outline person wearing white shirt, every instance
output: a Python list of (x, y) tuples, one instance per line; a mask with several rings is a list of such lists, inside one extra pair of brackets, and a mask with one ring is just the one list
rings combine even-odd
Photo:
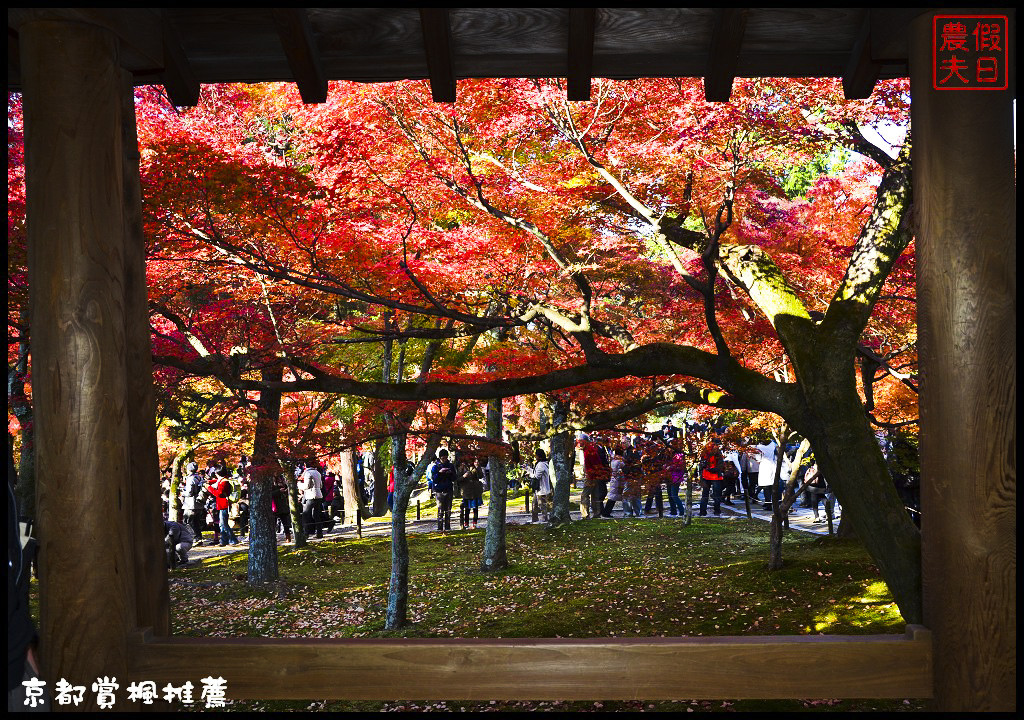
[(763, 494), (764, 509), (771, 509), (772, 497), (772, 489), (775, 477), (776, 465), (776, 457), (777, 445), (772, 442), (768, 444), (759, 444), (754, 447), (759, 466), (757, 485), (754, 495), (755, 500), (759, 492)]
[(750, 499), (756, 499), (759, 473), (760, 459), (760, 454), (752, 449), (744, 448), (744, 451), (739, 453), (738, 461), (741, 473), (741, 480), (743, 490)]
[(536, 451), (536, 462), (533, 475), (535, 479), (535, 501), (538, 512), (542, 514), (542, 519), (546, 522), (550, 520), (552, 486), (550, 476), (550, 468), (545, 451), (539, 447)]
[(302, 494), (303, 506), (302, 514), (307, 538), (315, 533), (315, 537), (323, 538), (323, 526), (321, 521), (322, 509), (323, 487), (321, 475), (315, 467), (309, 466), (304, 469), (299, 478), (299, 488)]

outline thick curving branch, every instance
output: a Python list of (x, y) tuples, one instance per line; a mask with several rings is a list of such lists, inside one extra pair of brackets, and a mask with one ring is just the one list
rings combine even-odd
[(879, 186), (871, 215), (856, 241), (848, 268), (831, 301), (821, 325), (823, 331), (837, 334), (854, 341), (864, 329), (888, 275), (895, 261), (908, 245), (912, 237), (911, 142), (909, 136), (896, 159), (886, 168)]
[(602, 380), (630, 377), (688, 376), (704, 380), (721, 388), (721, 397), (712, 390), (688, 390), (695, 401), (726, 402), (726, 395), (734, 397), (728, 402), (734, 406), (780, 413), (795, 413), (801, 405), (796, 385), (775, 381), (742, 366), (734, 360), (693, 348), (655, 342), (621, 354), (603, 356), (601, 362), (584, 364), (527, 377), (501, 379), (483, 383), (438, 382), (430, 381), (391, 383), (361, 381), (339, 376), (324, 368), (307, 363), (302, 367), (308, 377), (278, 382), (265, 382), (249, 379), (227, 371), (230, 365), (211, 358), (186, 359), (175, 357), (155, 357), (154, 361), (192, 373), (214, 375), (228, 387), (243, 391), (276, 390), (284, 392), (313, 392), (334, 393), (397, 401), (421, 401), (441, 399), (487, 399), (550, 392)]

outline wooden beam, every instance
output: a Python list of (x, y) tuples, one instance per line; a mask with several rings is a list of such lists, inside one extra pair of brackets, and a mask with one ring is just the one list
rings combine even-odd
[(454, 102), (456, 98), (456, 81), (453, 67), (452, 46), (449, 13), (448, 8), (420, 8), (420, 17), (432, 96), (434, 102)]
[(710, 102), (727, 102), (731, 94), (732, 84), (735, 77), (749, 8), (721, 8), (715, 11), (715, 24), (713, 32), (704, 83), (706, 100)]
[[(87, 686), (101, 676), (116, 676), (126, 672), (127, 631), (136, 624), (135, 553), (149, 551), (134, 544), (129, 481), (129, 403), (126, 369), (122, 101), (125, 88), (117, 59), (117, 37), (108, 30), (80, 22), (38, 21), (20, 27), (24, 107), (28, 258), (31, 304), (33, 395), (36, 435), (39, 560), (40, 636), (43, 677)], [(96, 709), (95, 695), (86, 692), (85, 704), (75, 709)]]
[(18, 27), (26, 22), (48, 20), (82, 23), (110, 30), (120, 41), (118, 61), (122, 66), (134, 72), (159, 68), (163, 63), (160, 33), (160, 12), (156, 8), (61, 8), (39, 7), (35, 8), (8, 8), (8, 27)]
[(871, 11), (866, 9), (863, 21), (849, 59), (847, 68), (842, 77), (844, 94), (847, 99), (864, 99), (870, 97), (879, 78), (882, 67), (881, 63), (873, 61), (871, 54)]
[(228, 697), (252, 699), (567, 700), (754, 698), (931, 697), (931, 643), (929, 631), (911, 625), (905, 635), (838, 637), (825, 636), (613, 639), (411, 639), (385, 640), (155, 639), (139, 633), (130, 644), (130, 676), (179, 683), (211, 672), (226, 679)]
[(596, 23), (596, 8), (570, 8), (569, 29), (567, 87), (567, 100), (572, 101), (589, 101), (591, 97), (591, 85), (593, 69), (593, 58)]
[(183, 49), (176, 31), (171, 25), (168, 19), (164, 17), (162, 23), (162, 31), (163, 53), (164, 60), (162, 78), (165, 89), (172, 104), (181, 107), (191, 107), (197, 104), (200, 92), (200, 84), (194, 73)]
[(328, 83), (309, 21), (308, 12), (305, 8), (273, 8), (273, 15), (288, 62), (304, 103), (311, 104), (322, 103), (327, 99)]
[[(911, 125), (913, 129), (913, 157), (920, 379), (920, 436), (924, 617), (935, 634), (935, 690), (940, 712), (1016, 711), (1016, 449), (1016, 275), (1016, 174), (1012, 90), (950, 91), (933, 88), (933, 11), (916, 18), (910, 30)], [(1016, 37), (1011, 23), (1007, 37)]]

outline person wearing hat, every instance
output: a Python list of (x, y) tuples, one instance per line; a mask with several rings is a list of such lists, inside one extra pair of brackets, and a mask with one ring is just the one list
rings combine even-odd
[(205, 516), (206, 512), (202, 497), (205, 487), (204, 481), (198, 470), (198, 464), (190, 461), (186, 466), (185, 483), (183, 491), (182, 506), (185, 523), (189, 526), (194, 537), (195, 545), (203, 545), (202, 531), (205, 526)]

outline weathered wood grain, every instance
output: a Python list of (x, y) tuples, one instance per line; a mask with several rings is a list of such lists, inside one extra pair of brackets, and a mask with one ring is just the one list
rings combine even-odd
[(131, 676), (179, 683), (211, 673), (226, 678), (229, 697), (256, 699), (444, 699), (453, 700), (550, 699), (575, 700), (738, 698), (930, 697), (931, 643), (928, 631), (916, 627), (903, 636), (829, 637), (825, 636), (625, 639), (385, 640), (226, 640), (156, 639), (140, 634), (130, 648)]
[[(195, 82), (301, 81), (311, 87), (323, 88), (317, 73), (308, 69), (319, 61), (324, 79), (379, 82), (430, 77), (418, 8), (303, 8), (308, 24), (297, 45), (286, 32), (284, 44), (270, 8), (198, 8), (148, 9), (9, 9), (10, 42), (17, 43), (17, 27), (32, 13), (100, 24), (112, 29), (126, 43), (122, 64), (136, 75), (136, 84), (170, 81), (178, 97), (187, 98)], [(449, 41), (453, 78), (490, 77), (566, 77), (570, 69), (565, 46), (572, 13), (593, 9), (545, 8), (431, 8), (429, 12), (447, 11), (450, 25)], [(597, 8), (593, 46), (594, 78), (703, 76), (709, 63), (716, 8)], [(749, 8), (741, 50), (735, 62), (735, 77), (838, 77), (846, 74), (862, 30), (863, 8)], [(906, 76), (906, 25), (913, 12), (905, 8), (872, 9), (868, 57), (880, 65), (880, 77)], [(18, 62), (9, 67), (9, 88), (21, 85)], [(162, 33), (180, 39), (166, 48), (162, 42)]]
[(20, 33), (24, 88), (28, 247), (31, 307), (33, 392), (36, 416), (38, 524), (40, 556), (41, 653), (46, 676), (82, 684), (125, 671), (125, 632), (135, 624), (135, 573), (129, 451), (129, 416), (126, 375), (124, 222), (121, 80), (114, 33), (83, 23), (40, 21), (23, 24)]
[(914, 191), (919, 223), (917, 236), (918, 330), (919, 334), (922, 525), (925, 620), (934, 633), (936, 646), (935, 685), (940, 708), (947, 711), (1016, 710), (1016, 208), (1012, 100), (1010, 91), (937, 91), (932, 89), (932, 17), (927, 13), (913, 25), (911, 61)]
[(134, 586), (136, 598), (136, 623), (140, 626), (152, 626), (156, 632), (169, 632), (169, 596), (164, 550), (158, 449), (155, 422), (156, 414), (146, 268), (146, 246), (143, 231), (141, 186), (134, 97), (131, 75), (122, 69), (120, 95), (122, 116), (123, 180), (125, 345), (127, 381), (127, 406), (129, 435), (128, 462), (129, 515), (131, 540), (131, 557), (134, 563)]

